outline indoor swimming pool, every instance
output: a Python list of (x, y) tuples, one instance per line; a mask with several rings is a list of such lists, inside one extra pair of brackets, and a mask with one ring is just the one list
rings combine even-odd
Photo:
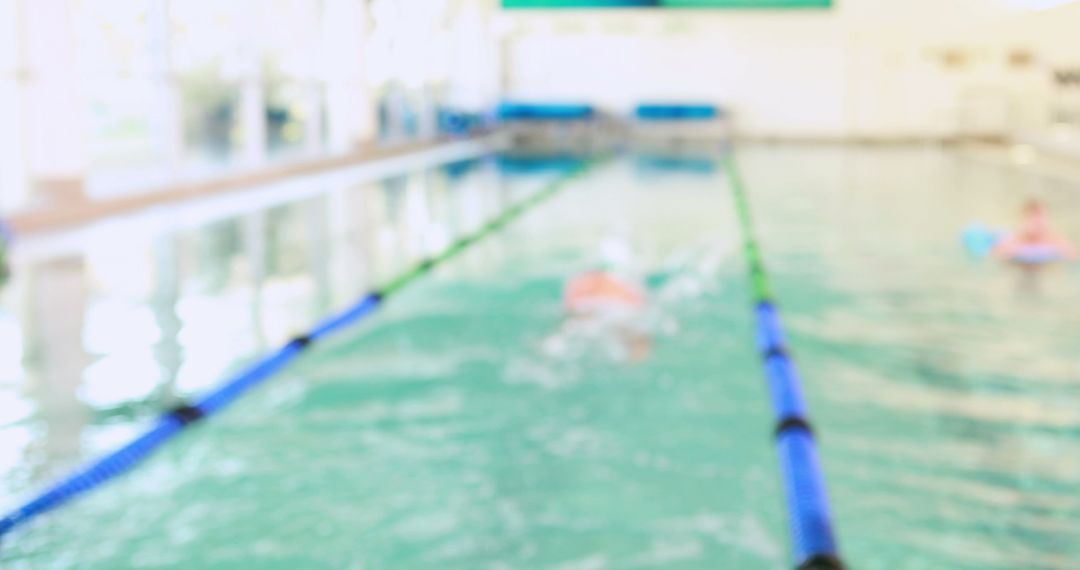
[[(722, 151), (673, 157), (622, 156), (599, 164), (522, 217), (408, 287), (367, 320), (315, 347), (267, 384), (171, 442), (134, 471), (4, 537), (0, 555), (3, 568), (605, 569), (654, 568), (777, 570), (790, 567), (789, 539), (772, 433), (774, 425), (755, 342), (749, 289)], [(964, 255), (959, 234), (968, 223), (1013, 224), (1026, 196), (1040, 197), (1063, 232), (1080, 239), (1080, 185), (935, 147), (753, 146), (737, 152), (764, 254), (813, 414), (841, 549), (851, 569), (1072, 569), (1080, 557), (1080, 503), (1072, 484), (1080, 475), (1080, 415), (1067, 403), (1080, 394), (1080, 321), (1068, 309), (1080, 300), (1080, 271), (1055, 266), (1035, 274)], [(27, 249), (0, 298), (0, 344), (0, 397), (0, 500), (4, 511), (75, 467), (127, 441), (163, 410), (212, 387), (229, 371), (289, 339), (563, 175), (563, 170), (483, 157), (377, 181), (311, 187), (294, 199), (242, 211), (200, 211), (170, 225), (130, 217)], [(636, 318), (634, 340), (582, 330), (567, 319), (561, 297), (567, 279), (601, 265), (635, 276), (649, 288), (649, 304)]]

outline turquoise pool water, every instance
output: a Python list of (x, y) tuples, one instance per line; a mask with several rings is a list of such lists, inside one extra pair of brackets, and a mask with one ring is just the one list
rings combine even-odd
[[(728, 188), (719, 169), (645, 170), (629, 159), (599, 167), (511, 227), (396, 297), (373, 319), (323, 346), (229, 411), (195, 428), (132, 474), (8, 537), (0, 554), (6, 568), (707, 568), (788, 568), (786, 528), (765, 390), (752, 342), (753, 326)], [(1027, 193), (1042, 195), (1067, 233), (1080, 237), (1074, 188), (1006, 167), (973, 162), (939, 149), (864, 149), (777, 147), (744, 148), (739, 155), (762, 243), (816, 420), (842, 548), (853, 569), (1075, 568), (1080, 518), (1072, 490), (1080, 475), (1075, 350), (1079, 328), (1073, 314), (1080, 274), (1063, 267), (1032, 277), (963, 257), (958, 231), (973, 219), (1006, 224)], [(503, 177), (487, 162), (459, 172), (424, 172), (380, 184), (334, 189), (298, 202), (161, 235), (121, 265), (105, 237), (80, 252), (27, 265), (3, 298), (5, 333), (19, 341), (25, 364), (7, 368), (3, 494), (11, 503), (77, 461), (114, 446), (165, 404), (206, 386), (243, 356), (274, 345), (535, 188), (556, 174)], [(654, 302), (643, 325), (652, 337), (647, 359), (629, 363), (586, 341), (580, 350), (551, 351), (564, 326), (559, 292), (568, 277), (599, 262), (613, 241), (633, 253), (627, 267), (652, 278)], [(37, 331), (23, 319), (60, 310), (78, 316)]]

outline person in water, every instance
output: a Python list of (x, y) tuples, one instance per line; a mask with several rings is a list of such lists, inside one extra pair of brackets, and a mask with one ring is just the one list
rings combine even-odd
[(549, 355), (562, 357), (583, 355), (587, 353), (602, 354), (617, 362), (640, 362), (650, 355), (652, 343), (649, 328), (649, 294), (645, 285), (636, 277), (633, 249), (625, 239), (609, 238), (602, 243), (595, 263), (568, 278), (563, 287), (562, 300), (565, 317), (558, 330), (545, 340), (544, 349)]
[(652, 340), (643, 320), (648, 300), (647, 291), (632, 280), (604, 268), (596, 268), (582, 272), (570, 279), (564, 287), (563, 300), (568, 319), (562, 330), (573, 342), (601, 347), (613, 360), (627, 362), (641, 362), (651, 354)]
[(579, 274), (568, 282), (564, 291), (564, 303), (569, 315), (587, 317), (606, 312), (635, 311), (643, 307), (645, 300), (645, 293), (639, 286), (601, 269), (594, 269)]
[(1028, 264), (1062, 260), (1072, 261), (1078, 259), (1077, 249), (1069, 240), (1052, 229), (1045, 209), (1039, 201), (1031, 200), (1024, 206), (1021, 222), (1017, 229), (999, 242), (995, 247), (993, 253), (997, 258)]
[(8, 252), (11, 241), (11, 231), (0, 221), (0, 288), (4, 287), (10, 276), (10, 269), (8, 257)]

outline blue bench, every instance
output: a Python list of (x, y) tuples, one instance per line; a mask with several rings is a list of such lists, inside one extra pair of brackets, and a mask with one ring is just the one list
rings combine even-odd
[(595, 109), (592, 105), (567, 103), (566, 104), (540, 103), (504, 102), (499, 105), (496, 111), (497, 118), (501, 121), (580, 121), (589, 120), (595, 117), (596, 113)]
[(711, 104), (676, 104), (650, 103), (638, 105), (635, 110), (635, 117), (642, 121), (710, 121), (724, 116), (722, 110)]

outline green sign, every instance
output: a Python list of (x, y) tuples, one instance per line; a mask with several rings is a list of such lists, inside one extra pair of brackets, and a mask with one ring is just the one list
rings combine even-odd
[(810, 8), (830, 8), (833, 0), (659, 0), (659, 7), (670, 8), (712, 8), (735, 9), (769, 9)]
[(831, 8), (833, 0), (502, 0), (502, 7), (507, 8), (532, 9), (586, 8), (658, 8), (681, 9), (826, 9)]
[(657, 0), (502, 0), (503, 8), (612, 8), (657, 7)]

